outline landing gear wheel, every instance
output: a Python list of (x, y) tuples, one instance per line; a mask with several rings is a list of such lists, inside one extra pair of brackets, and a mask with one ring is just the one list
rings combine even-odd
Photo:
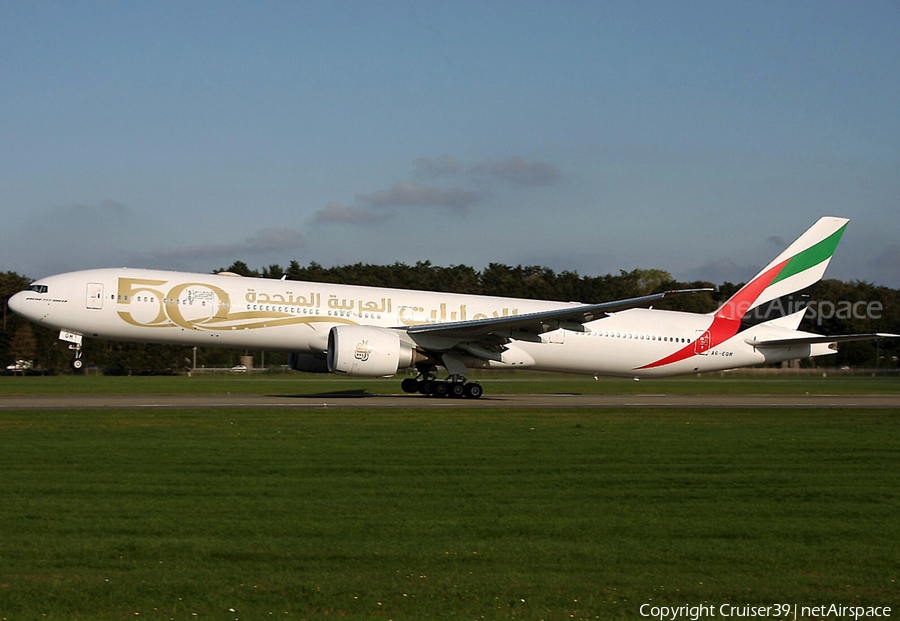
[(433, 382), (432, 393), (434, 397), (442, 398), (448, 396), (449, 390), (449, 386), (447, 382), (439, 381)]
[(419, 393), (425, 395), (429, 395), (433, 394), (433, 389), (436, 382), (433, 380), (425, 380), (420, 382), (419, 383)]
[(464, 397), (471, 399), (476, 399), (480, 398), (483, 394), (483, 390), (479, 383), (467, 383), (464, 387)]
[(449, 389), (448, 396), (452, 398), (460, 398), (465, 396), (465, 385), (458, 382), (449, 384)]
[(71, 365), (73, 369), (73, 370), (78, 371), (82, 370), (84, 367), (84, 360), (81, 358), (77, 358), (72, 361)]
[(401, 389), (406, 393), (413, 394), (419, 392), (419, 381), (414, 378), (405, 378), (401, 383)]

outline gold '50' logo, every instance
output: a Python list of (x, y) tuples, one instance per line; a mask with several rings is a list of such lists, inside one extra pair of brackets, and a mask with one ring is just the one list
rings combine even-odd
[(203, 323), (227, 320), (230, 306), (229, 296), (224, 290), (216, 286), (204, 283), (180, 283), (166, 290), (167, 281), (132, 278), (120, 278), (118, 284), (118, 314), (125, 322), (142, 327), (170, 327), (179, 326), (186, 329), (199, 329)]

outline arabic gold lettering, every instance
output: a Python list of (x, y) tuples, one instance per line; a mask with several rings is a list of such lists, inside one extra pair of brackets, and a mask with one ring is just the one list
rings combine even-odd
[(423, 308), (411, 306), (400, 306), (398, 315), (400, 322), (409, 326), (420, 324), (422, 322), (418, 316), (418, 313), (424, 310)]
[(496, 310), (492, 312), (493, 317), (497, 318), (502, 317), (506, 317), (518, 315), (518, 309), (513, 309), (511, 313), (509, 308), (503, 308), (499, 311)]
[(360, 299), (359, 304), (360, 312), (384, 313), (390, 307), (390, 300), (381, 297), (380, 303), (373, 301), (364, 302)]
[(329, 307), (336, 310), (340, 309), (345, 310), (350, 310), (354, 307), (355, 303), (353, 300), (342, 299), (338, 299), (336, 295), (332, 294), (328, 302)]
[[(295, 295), (291, 292), (269, 294), (255, 291), (254, 289), (248, 289), (245, 297), (246, 303), (262, 305), (268, 304), (281, 305), (282, 310), (289, 312), (289, 306), (310, 307), (321, 307), (321, 294), (311, 291), (308, 297), (300, 294)], [(333, 309), (351, 310), (356, 302), (352, 300), (338, 299), (336, 295), (331, 295), (327, 305)], [(383, 311), (377, 308), (377, 303), (372, 303), (376, 305), (375, 312)], [(198, 299), (195, 294), (194, 299)]]
[(461, 304), (458, 311), (451, 311), (450, 316), (451, 321), (466, 321), (466, 304)]

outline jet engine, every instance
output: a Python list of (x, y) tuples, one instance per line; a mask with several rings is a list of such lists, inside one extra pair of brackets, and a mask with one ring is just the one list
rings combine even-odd
[(293, 370), (312, 373), (328, 373), (329, 371), (325, 354), (317, 354), (289, 353), (288, 360), (289, 365)]
[(368, 326), (342, 325), (332, 327), (328, 335), (327, 366), (329, 372), (357, 376), (377, 377), (393, 375), (401, 368), (406, 368), (413, 365), (417, 357), (415, 350), (407, 344), (402, 342), (397, 332)]

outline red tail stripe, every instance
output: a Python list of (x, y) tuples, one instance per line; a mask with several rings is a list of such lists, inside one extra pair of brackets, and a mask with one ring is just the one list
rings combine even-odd
[[(768, 270), (742, 288), (717, 312), (709, 329), (710, 343), (708, 349), (715, 347), (735, 335), (740, 330), (740, 320), (788, 262), (787, 259)], [(684, 360), (695, 354), (696, 350), (696, 339), (683, 348), (664, 358), (639, 368), (646, 369), (665, 365)]]
[(722, 306), (716, 314), (717, 318), (733, 320), (740, 320), (752, 306), (764, 290), (768, 287), (778, 274), (791, 259), (785, 259), (784, 261), (771, 268), (746, 285)]

